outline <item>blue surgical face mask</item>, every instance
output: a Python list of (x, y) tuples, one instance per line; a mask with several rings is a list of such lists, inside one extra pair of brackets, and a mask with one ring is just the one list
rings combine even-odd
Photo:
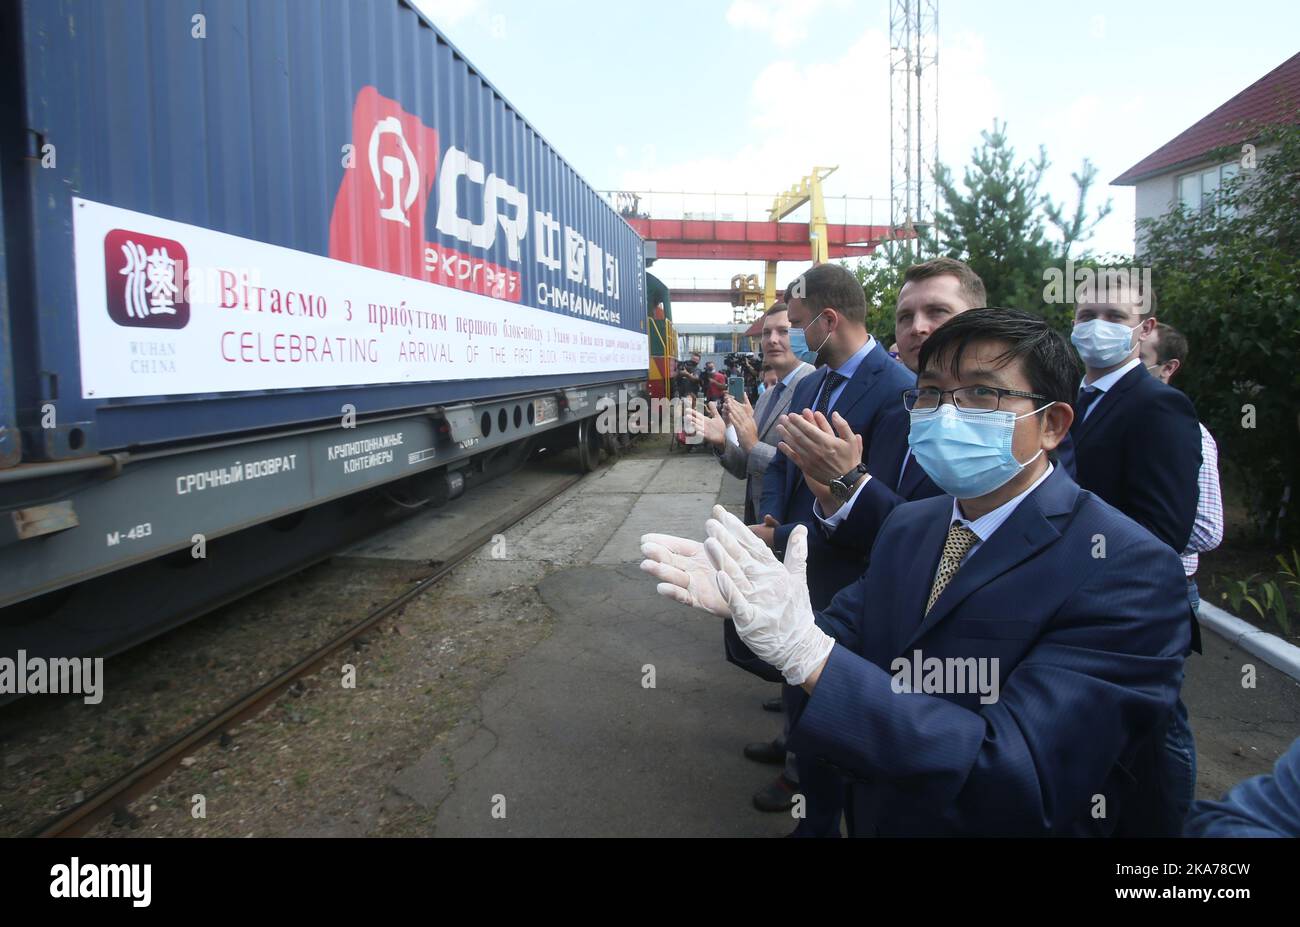
[(1115, 366), (1123, 361), (1133, 349), (1135, 332), (1140, 325), (1131, 328), (1122, 324), (1101, 319), (1094, 319), (1073, 326), (1071, 341), (1088, 367), (1096, 369)]
[(814, 349), (807, 343), (806, 334), (806, 328), (814, 323), (824, 314), (825, 309), (802, 328), (796, 329), (791, 329), (791, 337), (792, 349), (797, 340), (803, 343), (805, 351), (799, 356), (806, 362), (819, 366), (817, 359), (832, 333), (828, 331), (821, 343)]
[(912, 412), (909, 439), (912, 454), (923, 469), (944, 492), (959, 499), (973, 499), (987, 494), (1003, 486), (1043, 453), (1042, 448), (1031, 460), (1021, 463), (1014, 457), (1012, 445), (1016, 421), (1046, 409), (1051, 403), (1018, 417), (1010, 411), (976, 412), (963, 411), (945, 402), (937, 411), (926, 413)]

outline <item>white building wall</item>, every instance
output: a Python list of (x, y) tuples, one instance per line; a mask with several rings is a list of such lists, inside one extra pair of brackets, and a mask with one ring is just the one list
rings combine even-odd
[[(1173, 170), (1141, 180), (1135, 184), (1135, 240), (1137, 254), (1142, 252), (1141, 222), (1145, 219), (1157, 218), (1170, 212), (1178, 204), (1178, 180), (1184, 175), (1229, 162), (1207, 159), (1178, 167)], [(1267, 146), (1256, 151), (1257, 163), (1276, 150), (1276, 146)]]

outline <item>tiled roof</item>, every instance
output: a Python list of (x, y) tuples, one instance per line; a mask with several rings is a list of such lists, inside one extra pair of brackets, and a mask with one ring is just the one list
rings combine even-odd
[(1220, 146), (1240, 144), (1254, 136), (1258, 127), (1265, 124), (1296, 120), (1300, 107), (1300, 53), (1298, 53), (1118, 176), (1111, 184), (1128, 185), (1176, 166), (1192, 162)]

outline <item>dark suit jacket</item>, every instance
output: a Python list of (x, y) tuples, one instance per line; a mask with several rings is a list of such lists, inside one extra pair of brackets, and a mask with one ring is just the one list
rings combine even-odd
[[(816, 617), (819, 625), (838, 641), (789, 739), (790, 750), (838, 767), (850, 778), (855, 833), (891, 835), (1103, 835), (1124, 829), (1125, 802), (1135, 794), (1135, 782), (1152, 782), (1159, 743), (1177, 696), (1189, 634), (1185, 581), (1178, 556), (1131, 520), (1078, 485), (1059, 466), (963, 564), (928, 615), (923, 613), (951, 518), (952, 499), (945, 495), (896, 507), (880, 531), (867, 573)], [(897, 658), (915, 659), (924, 658), (997, 660), (998, 700), (982, 705), (978, 692), (900, 693), (893, 686)], [(727, 647), (732, 661), (762, 674), (768, 666), (748, 651), (728, 622)], [(1106, 558), (1094, 558), (1097, 535), (1106, 537)]]
[[(1199, 500), (1198, 475), (1202, 460), (1199, 421), (1189, 397), (1152, 376), (1140, 365), (1131, 370), (1099, 398), (1085, 421), (1076, 420), (1070, 431), (1075, 457), (1077, 482), (1123, 512), (1181, 555), (1188, 545)], [(1200, 629), (1192, 613), (1190, 649), (1201, 652)]]
[[(831, 532), (819, 524), (819, 530), (833, 546), (857, 552), (861, 556), (864, 572), (868, 556), (883, 522), (893, 509), (905, 502), (943, 495), (942, 490), (933, 482), (914, 458), (908, 458), (908, 429), (884, 431), (873, 444), (867, 463), (871, 477), (863, 487), (849, 513)], [(908, 466), (902, 469), (905, 458)]]
[[(799, 469), (783, 454), (777, 453), (763, 476), (763, 491), (758, 513), (759, 520), (769, 513), (781, 524), (775, 533), (774, 550), (782, 558), (790, 533), (797, 524), (804, 523), (809, 531), (808, 581), (815, 608), (826, 605), (837, 591), (857, 579), (865, 567), (861, 551), (829, 545), (812, 512), (814, 498), (803, 481)], [(869, 460), (874, 446), (885, 434), (906, 435), (909, 425), (901, 397), (901, 392), (915, 384), (915, 377), (877, 344), (864, 359), (833, 407), (863, 439), (863, 460)], [(824, 369), (799, 382), (789, 408), (793, 412), (811, 409), (829, 370)]]
[(1201, 463), (1201, 436), (1194, 406), (1185, 394), (1159, 381), (1140, 366), (1130, 371), (1096, 401), (1086, 421), (1076, 421), (1071, 429), (1079, 485), (1098, 495), (1150, 531), (1180, 554), (1186, 549), (1194, 523), (1199, 496), (1198, 475)]

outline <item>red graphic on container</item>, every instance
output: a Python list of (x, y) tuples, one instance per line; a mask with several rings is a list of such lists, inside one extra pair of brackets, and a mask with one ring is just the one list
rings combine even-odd
[(329, 254), (331, 258), (516, 302), (521, 301), (520, 273), (425, 241), (426, 216), (438, 167), (439, 141), (437, 132), (369, 85), (361, 89), (354, 104), (351, 166), (345, 169), (331, 216)]
[(190, 307), (185, 297), (184, 282), (188, 259), (186, 249), (177, 241), (124, 229), (113, 229), (104, 236), (107, 308), (114, 323), (129, 327), (179, 329), (187, 326), (190, 316)]

